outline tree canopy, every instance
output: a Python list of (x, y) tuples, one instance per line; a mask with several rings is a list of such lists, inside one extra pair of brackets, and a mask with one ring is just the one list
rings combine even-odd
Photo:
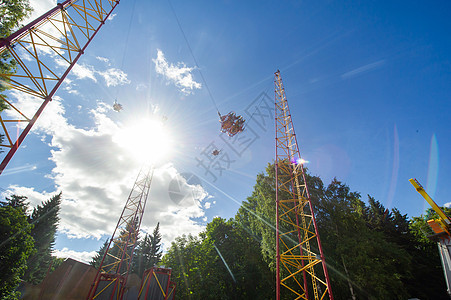
[(28, 222), (33, 225), (33, 229), (31, 230), (31, 234), (35, 242), (36, 254), (30, 257), (28, 261), (28, 269), (23, 279), (29, 283), (38, 284), (43, 280), (51, 264), (53, 263), (52, 252), (55, 241), (55, 237), (59, 220), (59, 213), (62, 193), (60, 193), (34, 208), (30, 216), (28, 216)]
[[(141, 241), (138, 237), (137, 245), (135, 247), (131, 265), (131, 272), (136, 274), (140, 276), (144, 273), (144, 271), (156, 265), (158, 265), (161, 260), (162, 255), (161, 244), (161, 235), (159, 229), (159, 224), (158, 222), (152, 234), (145, 234), (144, 238)], [(109, 243), (107, 239), (91, 260), (90, 264), (98, 269), (102, 260)], [(107, 256), (104, 261), (104, 265), (110, 264), (114, 261), (112, 257)], [(117, 246), (112, 243), (110, 246), (114, 248), (110, 250), (110, 253), (114, 253), (118, 251)]]
[[(426, 220), (431, 215), (416, 217), (410, 219), (395, 208), (389, 209), (370, 195), (364, 201), (360, 193), (353, 191), (344, 183), (336, 179), (326, 186), (319, 176), (313, 176), (307, 172), (306, 178), (330, 277), (333, 294), (336, 299), (406, 299), (410, 298), (431, 299), (448, 299), (445, 283), (436, 245), (425, 236), (429, 233)], [(273, 164), (269, 164), (265, 173), (258, 174), (253, 192), (242, 204), (234, 218), (227, 221), (217, 217), (207, 224), (206, 230), (197, 236), (180, 236), (172, 243), (162, 260), (163, 264), (172, 268), (173, 279), (177, 284), (177, 294), (186, 299), (269, 299), (275, 296), (275, 173)], [(286, 296), (281, 290), (283, 300)]]
[(146, 234), (142, 240), (138, 244), (135, 250), (132, 267), (132, 271), (140, 276), (144, 273), (144, 271), (152, 267), (157, 265), (161, 260), (162, 255), (161, 244), (161, 235), (159, 229), (159, 224), (158, 222), (152, 234)]
[(56, 232), (59, 221), (59, 212), (61, 200), (61, 193), (45, 201), (33, 209), (29, 215), (29, 207), (26, 196), (13, 195), (5, 201), (0, 203), (0, 276), (2, 283), (0, 290), (0, 299), (18, 299), (19, 293), (16, 289), (21, 280), (34, 284), (40, 283), (47, 273), (55, 269), (60, 264), (62, 260), (52, 256), (52, 252), (54, 244)]
[[(21, 22), (31, 13), (32, 9), (29, 4), (29, 0), (3, 0), (0, 6), (0, 38), (6, 38), (19, 28)], [(5, 51), (0, 54), (0, 74), (14, 74), (16, 71), (17, 63), (9, 52), (10, 51)], [(7, 107), (2, 97), (0, 97), (0, 112), (7, 108)], [(5, 96), (1, 93), (6, 90), (8, 87), (4, 84), (0, 84), (0, 95)]]
[(16, 299), (20, 295), (14, 290), (20, 281), (20, 279), (25, 273), (27, 266), (27, 260), (34, 251), (34, 241), (31, 235), (32, 226), (28, 222), (26, 212), (26, 206), (25, 199), (13, 195), (9, 200), (7, 197), (6, 202), (0, 202), (0, 280), (2, 284), (0, 286), (0, 299)]

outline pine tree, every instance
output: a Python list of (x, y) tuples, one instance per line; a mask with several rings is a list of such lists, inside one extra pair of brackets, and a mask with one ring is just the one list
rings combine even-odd
[(37, 253), (28, 259), (28, 270), (23, 279), (30, 283), (36, 284), (40, 283), (45, 276), (52, 260), (51, 252), (55, 242), (55, 236), (59, 220), (58, 214), (60, 209), (61, 199), (62, 193), (54, 196), (49, 200), (36, 207), (28, 218), (29, 223), (34, 225), (31, 234), (35, 241), (35, 246)]
[(30, 234), (32, 226), (28, 225), (26, 212), (27, 206), (25, 202), (26, 198), (14, 195), (11, 199), (6, 198), (7, 202), (0, 202), (0, 291), (0, 299), (16, 299), (20, 295), (15, 289), (24, 273), (27, 266), (27, 259), (34, 252), (33, 243), (33, 239)]
[(152, 235), (149, 237), (150, 243), (150, 250), (147, 257), (148, 266), (149, 268), (158, 264), (161, 260), (162, 253), (161, 248), (161, 235), (159, 231), (159, 222), (158, 222), (154, 230)]
[(92, 266), (97, 269), (99, 268), (100, 264), (102, 261), (103, 256), (105, 253), (107, 246), (108, 248), (108, 243), (111, 241), (108, 239), (107, 239), (100, 248), (89, 263)]
[[(91, 260), (90, 264), (98, 270), (109, 244), (110, 248), (109, 247), (108, 254), (103, 262), (102, 267), (103, 271), (111, 273), (118, 272), (116, 273), (124, 274), (127, 270), (128, 264), (128, 260), (132, 255), (132, 246), (136, 237), (140, 234), (135, 232), (138, 224), (136, 219), (134, 223), (133, 227), (131, 223), (127, 224), (125, 229), (120, 230), (120, 234), (112, 241), (110, 245), (110, 239), (106, 240), (97, 253)], [(133, 254), (131, 268), (133, 271), (133, 266), (136, 260), (136, 246)], [(125, 254), (122, 250), (128, 240), (127, 251)], [(120, 258), (124, 259), (120, 266), (120, 270), (118, 270)]]
[(147, 234), (145, 235), (143, 240), (139, 243), (134, 256), (133, 263), (133, 267), (132, 271), (140, 276), (144, 273), (145, 270), (150, 268), (158, 264), (161, 260), (162, 255), (161, 246), (161, 235), (159, 231), (159, 223), (157, 223), (156, 227), (151, 235)]
[(21, 210), (25, 216), (27, 213), (28, 208), (27, 197), (24, 196), (12, 195), (11, 198), (6, 197), (6, 202), (1, 202), (1, 205), (20, 209), (20, 212)]
[(145, 253), (147, 253), (150, 251), (149, 242), (149, 236), (150, 235), (146, 234), (143, 240), (139, 242), (135, 250), (132, 267), (132, 272), (140, 276), (142, 276), (144, 272), (146, 269), (147, 262), (146, 261), (146, 257)]

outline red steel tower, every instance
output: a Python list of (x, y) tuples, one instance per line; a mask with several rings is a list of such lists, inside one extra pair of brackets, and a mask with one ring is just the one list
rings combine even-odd
[[(8, 149), (5, 156), (1, 158), (0, 169), (1, 174), (47, 105), (52, 99), (60, 86), (117, 5), (120, 0), (82, 0), (65, 0), (43, 15), (17, 31), (8, 37), (0, 39), (0, 56), (3, 61), (15, 62), (17, 67), (14, 72), (0, 70), (0, 82), (9, 89), (0, 94), (1, 97), (9, 107), (0, 114), (0, 133), (5, 137), (0, 146)], [(26, 101), (17, 101), (22, 97)]]
[(279, 300), (281, 294), (286, 292), (295, 299), (333, 299), (328, 273), (315, 219), (305, 176), (303, 165), (304, 161), (300, 155), (293, 124), (279, 70), (275, 74), (275, 106), (276, 152), (275, 162), (276, 174), (276, 279), (276, 288), (277, 300)]
[(124, 293), (128, 275), (129, 273), (134, 250), (138, 239), (138, 235), (153, 175), (153, 167), (143, 167), (140, 172), (136, 180), (125, 205), (107, 249), (106, 249), (90, 290), (87, 299), (122, 299)]

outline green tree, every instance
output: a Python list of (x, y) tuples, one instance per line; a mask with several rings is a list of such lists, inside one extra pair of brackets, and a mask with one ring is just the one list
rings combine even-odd
[[(20, 23), (31, 13), (32, 9), (29, 4), (29, 0), (3, 0), (0, 6), (0, 38), (5, 38), (12, 34), (16, 30), (20, 27)], [(5, 51), (0, 54), (0, 74), (12, 75), (16, 72), (17, 66), (17, 62), (13, 58), (9, 51)], [(0, 84), (0, 111), (6, 109), (7, 107), (3, 99), (4, 95), (1, 93), (7, 89), (7, 85), (3, 84)]]
[(34, 225), (31, 234), (35, 241), (35, 246), (37, 253), (29, 258), (28, 263), (28, 270), (24, 276), (24, 280), (30, 283), (36, 284), (40, 283), (45, 276), (51, 263), (53, 260), (51, 253), (55, 242), (55, 237), (59, 220), (58, 216), (60, 208), (62, 194), (60, 193), (34, 208), (28, 219), (29, 223)]
[(207, 226), (206, 230), (197, 237), (189, 236), (178, 237), (164, 256), (162, 262), (172, 268), (172, 280), (178, 284), (177, 293), (182, 299), (271, 299), (274, 294), (274, 273), (270, 271), (261, 254), (259, 241), (251, 235), (234, 219), (227, 221), (220, 218), (214, 218)]
[(324, 196), (319, 203), (315, 212), (321, 222), (318, 222), (320, 235), (327, 261), (333, 267), (330, 273), (333, 293), (338, 298), (349, 298), (358, 299), (362, 298), (377, 299), (407, 299), (407, 293), (402, 280), (408, 273), (406, 269), (409, 265), (409, 254), (395, 243), (390, 242), (383, 232), (379, 232), (370, 227), (362, 213), (369, 210), (360, 199), (360, 194), (356, 192), (351, 192), (348, 186), (338, 180), (334, 179), (329, 186), (325, 189)]
[(218, 276), (215, 281), (221, 283), (220, 287), (225, 295), (224, 299), (270, 299), (274, 294), (274, 274), (265, 262), (260, 251), (260, 241), (250, 234), (235, 218), (228, 221), (220, 218), (215, 218), (207, 225), (205, 242), (213, 245), (216, 252), (214, 258), (214, 269), (219, 271)]
[[(346, 298), (358, 299), (362, 298), (381, 299), (402, 299), (412, 294), (408, 285), (412, 280), (412, 255), (409, 250), (416, 245), (412, 243), (407, 216), (394, 209), (390, 212), (374, 199), (369, 197), (368, 206), (361, 199), (359, 193), (350, 191), (349, 187), (335, 179), (326, 189), (320, 177), (310, 175), (307, 171), (306, 178), (324, 251), (329, 268), (329, 273), (332, 284), (332, 290), (337, 299)], [(256, 238), (261, 240), (261, 251), (267, 263), (274, 270), (275, 254), (275, 173), (273, 164), (269, 164), (265, 174), (259, 174), (252, 195), (244, 201), (238, 212), (236, 217)], [(417, 277), (416, 286), (420, 282)]]
[(5, 202), (0, 203), (0, 279), (1, 283), (0, 288), (0, 299), (18, 299), (20, 293), (15, 290), (27, 267), (27, 260), (34, 250), (33, 246), (34, 242), (31, 236), (31, 227), (27, 221), (27, 217), (25, 213), (27, 207), (23, 198), (17, 196), (13, 196)]
[[(101, 263), (109, 244), (110, 247), (108, 250), (109, 255), (105, 256), (103, 263), (102, 268), (108, 272), (113, 272), (122, 273), (126, 272), (128, 266), (129, 260), (128, 260), (132, 255), (132, 246), (135, 236), (138, 241), (139, 232), (136, 232), (137, 220), (127, 223), (125, 229), (121, 229), (120, 233), (110, 245), (110, 239), (106, 240), (97, 253), (91, 260), (90, 264), (98, 269)], [(126, 243), (127, 245), (126, 252), (123, 251)], [(129, 267), (133, 268), (133, 261)], [(120, 264), (120, 270), (119, 267), (119, 262)], [(121, 263), (121, 258), (123, 260)]]
[[(307, 173), (306, 177), (332, 285), (332, 290), (336, 299), (406, 299), (410, 298), (431, 299), (446, 299), (445, 286), (435, 243), (429, 240), (426, 236), (431, 233), (425, 220), (433, 217), (433, 212), (428, 211), (426, 216), (416, 217), (411, 220), (397, 209), (387, 209), (377, 200), (369, 196), (367, 201), (362, 201), (360, 193), (351, 191), (346, 184), (335, 179), (326, 187), (320, 178)], [(274, 165), (269, 164), (265, 173), (258, 174), (252, 194), (242, 204), (233, 220), (226, 221), (220, 218), (213, 219), (198, 237), (184, 236), (176, 238), (163, 258), (163, 264), (172, 267), (173, 280), (178, 284), (178, 295), (184, 299), (233, 299), (274, 298), (275, 236), (275, 174)], [(282, 293), (282, 300), (286, 296)]]
[(136, 248), (135, 253), (133, 260), (133, 269), (132, 271), (141, 277), (145, 270), (157, 265), (161, 260), (162, 255), (161, 246), (161, 235), (159, 231), (159, 223), (157, 223), (156, 227), (151, 235), (147, 234), (145, 235), (143, 240), (140, 242)]
[[(409, 223), (409, 229), (413, 237), (413, 245), (411, 251), (413, 257), (412, 264), (414, 266), (413, 277), (411, 281), (407, 283), (413, 296), (422, 299), (450, 299), (446, 292), (446, 285), (440, 260), (437, 243), (428, 237), (433, 236), (433, 232), (427, 224), (427, 220), (434, 218), (439, 218), (437, 214), (430, 207), (425, 214), (411, 219)], [(448, 216), (451, 215), (451, 208), (443, 207), (441, 208)], [(418, 284), (420, 281), (422, 284)]]
[(212, 259), (214, 249), (212, 245), (203, 243), (206, 234), (201, 234), (198, 238), (191, 235), (178, 237), (172, 242), (170, 247), (162, 259), (162, 264), (172, 268), (171, 279), (177, 283), (177, 298), (184, 299), (208, 299), (215, 295), (214, 291), (217, 285), (215, 281), (214, 270), (209, 269), (209, 263)]
[[(94, 256), (90, 262), (90, 266), (91, 265), (97, 269), (99, 268), (100, 264), (102, 261), (104, 255), (109, 243), (109, 239), (108, 238)], [(108, 260), (108, 257), (107, 258)]]
[(252, 195), (247, 198), (247, 201), (244, 200), (235, 217), (237, 221), (241, 223), (243, 228), (249, 229), (251, 235), (261, 241), (261, 253), (264, 259), (273, 271), (275, 271), (275, 250), (276, 246), (275, 241), (275, 216), (276, 212), (275, 207), (275, 170), (273, 164), (268, 164), (266, 171), (267, 175), (262, 173), (258, 174)]

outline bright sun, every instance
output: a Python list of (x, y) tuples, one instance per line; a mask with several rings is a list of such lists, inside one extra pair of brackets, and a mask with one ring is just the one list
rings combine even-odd
[(162, 121), (147, 118), (145, 119), (138, 120), (126, 126), (119, 131), (114, 140), (127, 150), (135, 160), (145, 163), (156, 163), (161, 160), (168, 158), (172, 148), (170, 136)]

